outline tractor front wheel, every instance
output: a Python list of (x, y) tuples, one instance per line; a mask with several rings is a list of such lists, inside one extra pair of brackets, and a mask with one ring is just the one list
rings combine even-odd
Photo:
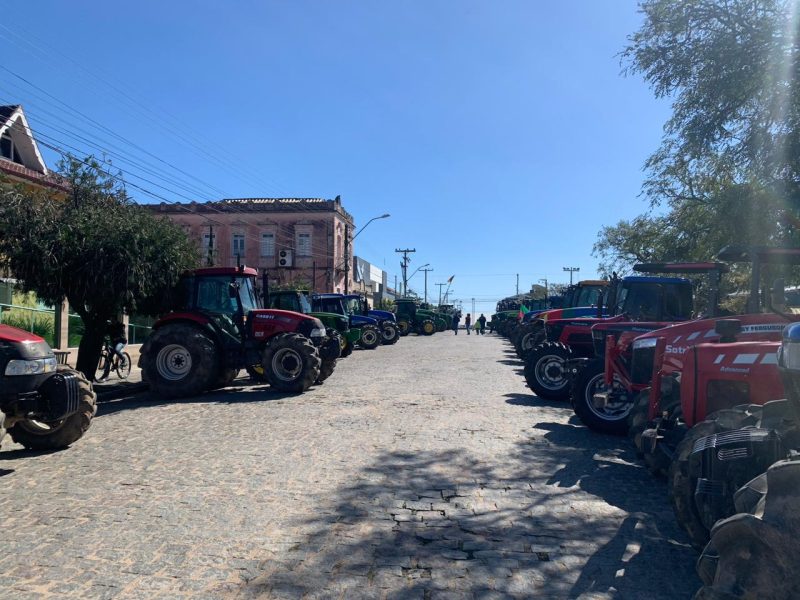
[(398, 332), (400, 336), (407, 336), (410, 332), (411, 327), (409, 321), (405, 319), (398, 319), (397, 326)]
[(81, 372), (64, 367), (59, 367), (58, 371), (62, 373), (68, 372), (78, 380), (79, 396), (78, 411), (67, 417), (54, 422), (42, 422), (31, 419), (16, 422), (8, 431), (9, 436), (17, 443), (30, 450), (52, 450), (65, 448), (82, 437), (89, 428), (97, 409), (96, 404), (96, 396), (91, 384)]
[(370, 350), (377, 348), (381, 343), (382, 338), (381, 334), (378, 330), (378, 328), (372, 325), (365, 325), (361, 327), (362, 334), (359, 343), (362, 348)]
[(315, 382), (318, 385), (323, 383), (326, 379), (332, 375), (336, 367), (337, 359), (327, 359), (321, 361), (321, 365), (320, 369), (319, 374)]
[(524, 371), (524, 375), (527, 383), (537, 396), (544, 399), (565, 400), (569, 397), (569, 381), (566, 371), (566, 361), (572, 358), (572, 351), (563, 344), (555, 342), (546, 342), (541, 344), (530, 353), (526, 360)]
[(391, 345), (396, 343), (399, 339), (400, 335), (398, 329), (394, 324), (389, 322), (386, 322), (382, 324), (381, 332), (382, 336), (382, 345)]
[(428, 336), (433, 335), (436, 331), (436, 325), (432, 320), (426, 319), (420, 324), (420, 330), (422, 334)]
[(216, 346), (210, 337), (199, 328), (184, 324), (165, 325), (154, 331), (144, 346), (141, 363), (145, 379), (156, 394), (166, 398), (176, 398), (192, 396), (212, 388), (219, 375), (219, 359)]
[(618, 400), (610, 401), (603, 408), (595, 404), (594, 397), (595, 392), (611, 391), (605, 383), (605, 358), (595, 358), (582, 368), (574, 379), (572, 390), (572, 396), (573, 408), (576, 414), (586, 426), (595, 431), (619, 435), (624, 435), (627, 431), (627, 417), (633, 406), (628, 395), (619, 390)]
[(268, 342), (262, 354), (262, 366), (265, 376), (271, 387), (278, 391), (294, 393), (301, 393), (307, 390), (318, 378), (321, 366), (321, 360), (315, 347), (310, 340), (301, 334), (289, 333), (277, 335)]

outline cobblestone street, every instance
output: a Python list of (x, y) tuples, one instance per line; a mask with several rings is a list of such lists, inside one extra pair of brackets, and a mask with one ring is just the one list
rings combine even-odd
[(7, 440), (0, 451), (4, 553), (0, 557), (0, 595), (9, 598), (534, 598), (688, 598), (700, 584), (694, 572), (695, 554), (674, 521), (663, 484), (637, 464), (626, 439), (593, 434), (580, 425), (567, 405), (537, 400), (526, 387), (512, 346), (496, 335), (468, 336), (464, 333), (402, 338), (398, 345), (353, 353), (325, 384), (299, 396), (281, 396), (241, 379), (238, 387), (181, 402), (166, 402), (143, 395), (102, 403), (89, 433), (68, 451), (31, 455)]

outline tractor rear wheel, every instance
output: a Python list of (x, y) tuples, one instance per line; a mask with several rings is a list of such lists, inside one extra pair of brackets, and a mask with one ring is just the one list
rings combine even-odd
[(392, 345), (396, 343), (399, 339), (400, 335), (397, 326), (393, 323), (387, 322), (383, 323), (381, 328), (382, 342), (383, 345)]
[(594, 397), (595, 393), (609, 390), (605, 382), (605, 358), (595, 358), (585, 365), (574, 378), (571, 397), (574, 411), (584, 424), (592, 430), (617, 435), (624, 435), (627, 431), (627, 417), (633, 406), (627, 394), (619, 390), (621, 399), (614, 402), (610, 402), (604, 407), (595, 406)]
[(97, 409), (96, 404), (96, 396), (91, 384), (83, 373), (64, 366), (59, 366), (58, 371), (63, 373), (68, 372), (78, 379), (79, 397), (78, 411), (67, 417), (54, 422), (42, 422), (30, 419), (16, 422), (13, 426), (8, 429), (8, 435), (17, 443), (30, 450), (52, 450), (65, 448), (82, 437), (89, 428)]
[(521, 329), (515, 344), (515, 349), (519, 357), (524, 358), (534, 348), (544, 341), (544, 330), (540, 322), (526, 323)]
[(436, 331), (436, 327), (434, 322), (430, 319), (426, 319), (422, 321), (420, 327), (420, 331), (423, 335), (428, 336), (433, 335)]
[(196, 395), (211, 388), (217, 378), (219, 371), (219, 359), (216, 345), (208, 335), (199, 328), (185, 324), (163, 325), (153, 332), (144, 347), (141, 362), (145, 377), (151, 388), (156, 394), (166, 398), (178, 398)]
[(262, 366), (266, 378), (272, 388), (279, 391), (295, 393), (305, 392), (318, 378), (321, 366), (321, 360), (317, 350), (311, 341), (303, 335), (295, 333), (287, 333), (274, 336), (267, 344), (262, 355)]
[(541, 344), (531, 352), (525, 362), (524, 375), (528, 385), (538, 397), (545, 399), (566, 400), (569, 396), (569, 381), (566, 371), (566, 361), (572, 358), (572, 351), (563, 344), (556, 342), (546, 342)]
[(406, 336), (410, 333), (411, 327), (410, 322), (405, 319), (398, 319), (397, 326), (398, 332), (400, 336)]
[(329, 377), (333, 374), (338, 359), (328, 359), (326, 360), (322, 360), (321, 363), (319, 374), (315, 382), (317, 385), (321, 384)]
[(760, 418), (762, 407), (757, 405), (742, 405), (734, 408), (717, 411), (708, 418), (692, 427), (677, 446), (668, 473), (668, 493), (676, 519), (688, 535), (692, 544), (696, 549), (701, 550), (708, 541), (709, 529), (703, 522), (695, 500), (695, 491), (699, 475), (699, 462), (691, 459), (695, 443), (703, 437), (748, 426), (757, 425)]
[(362, 348), (370, 350), (377, 348), (381, 343), (382, 336), (377, 327), (372, 325), (363, 325), (361, 328), (362, 334), (359, 343)]
[(779, 600), (787, 600), (800, 597), (800, 572), (797, 568), (797, 540), (800, 535), (800, 520), (796, 509), (800, 502), (800, 461), (785, 460), (774, 463), (763, 475), (756, 478), (739, 490), (736, 495), (737, 514), (717, 522), (711, 532), (711, 538), (697, 563), (697, 570), (704, 584), (695, 596), (696, 600), (768, 598)]

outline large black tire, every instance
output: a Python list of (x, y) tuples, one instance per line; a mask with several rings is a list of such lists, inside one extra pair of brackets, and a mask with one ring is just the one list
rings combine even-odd
[(269, 340), (262, 354), (262, 366), (265, 376), (271, 387), (278, 391), (294, 393), (301, 393), (307, 390), (318, 378), (321, 366), (321, 360), (317, 350), (309, 339), (300, 334), (294, 333), (278, 334)]
[(142, 349), (141, 364), (144, 376), (155, 394), (167, 398), (177, 398), (193, 396), (212, 388), (218, 379), (220, 371), (217, 347), (209, 335), (197, 327), (185, 324), (166, 324), (152, 333)]
[(397, 319), (397, 327), (399, 335), (404, 337), (408, 335), (411, 330), (411, 326), (410, 322), (406, 319)]
[(377, 327), (372, 325), (363, 325), (361, 328), (361, 337), (358, 344), (363, 348), (368, 350), (372, 350), (378, 347), (381, 343), (382, 336)]
[(650, 387), (639, 393), (627, 418), (628, 437), (631, 441), (635, 449), (638, 458), (642, 458), (643, 454), (642, 438), (642, 434), (648, 426), (649, 420), (649, 409)]
[(78, 379), (80, 399), (78, 411), (70, 416), (55, 422), (47, 423), (31, 420), (17, 421), (8, 431), (9, 436), (17, 443), (30, 450), (52, 450), (65, 448), (81, 438), (90, 427), (92, 419), (96, 413), (96, 402), (97, 398), (90, 382), (82, 373), (65, 366), (59, 366), (58, 371), (71, 373)]
[(332, 375), (336, 367), (337, 359), (329, 359), (325, 360), (322, 360), (321, 363), (319, 374), (316, 379), (315, 384), (319, 385), (323, 383), (326, 379)]
[(223, 388), (228, 386), (235, 380), (239, 373), (240, 369), (222, 369), (218, 374), (216, 379), (209, 390), (214, 390)]
[(382, 343), (384, 345), (392, 345), (396, 343), (399, 339), (400, 335), (397, 326), (393, 323), (386, 321), (381, 325)]
[[(736, 504), (737, 514), (717, 522), (711, 532), (711, 538), (697, 563), (697, 570), (704, 584), (695, 596), (695, 600), (723, 600), (768, 598), (772, 600), (787, 600), (800, 598), (800, 570), (798, 566), (797, 541), (800, 536), (800, 513), (796, 510), (800, 502), (800, 461), (785, 460), (774, 463), (765, 474), (754, 479), (737, 493)], [(742, 502), (742, 497), (750, 497), (749, 501)]]
[(690, 428), (677, 447), (668, 474), (668, 493), (676, 519), (688, 535), (692, 544), (697, 549), (701, 551), (708, 541), (709, 530), (704, 523), (695, 502), (695, 491), (699, 474), (697, 461), (691, 460), (695, 442), (704, 437), (726, 431), (757, 425), (760, 419), (762, 407), (757, 405), (742, 405), (736, 407), (715, 412), (707, 419)]
[[(581, 369), (573, 380), (571, 396), (573, 408), (576, 414), (586, 426), (595, 431), (617, 435), (624, 435), (628, 429), (627, 417), (633, 406), (633, 401), (621, 401), (610, 404), (603, 408), (596, 407), (593, 400), (593, 395), (597, 392), (605, 391), (607, 387), (604, 380), (605, 376), (605, 358), (596, 358), (591, 360)], [(628, 398), (627, 393), (623, 398)]]
[(354, 350), (354, 346), (352, 342), (343, 336), (343, 344), (340, 355), (340, 358), (344, 358), (350, 356)]
[(425, 319), (420, 323), (419, 330), (420, 334), (427, 336), (433, 335), (436, 331), (436, 327), (434, 321), (429, 319)]
[(566, 369), (566, 361), (572, 358), (572, 351), (563, 344), (556, 342), (546, 342), (541, 344), (531, 352), (525, 362), (524, 375), (527, 383), (537, 396), (544, 399), (565, 400), (569, 398), (570, 389)]
[(521, 327), (515, 342), (515, 351), (520, 358), (525, 358), (530, 351), (541, 343), (545, 341), (545, 335), (543, 326), (540, 320), (525, 324)]

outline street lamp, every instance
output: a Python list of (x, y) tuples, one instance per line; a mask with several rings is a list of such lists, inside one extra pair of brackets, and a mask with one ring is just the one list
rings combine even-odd
[(411, 281), (410, 280), (414, 275), (417, 272), (425, 267), (429, 267), (429, 263), (425, 263), (427, 264), (422, 265), (415, 270), (407, 279), (407, 281)]
[(574, 284), (573, 283), (573, 273), (581, 271), (579, 267), (563, 267), (563, 271), (568, 272), (569, 272), (570, 276), (570, 285)]
[(344, 292), (346, 295), (349, 291), (349, 247), (353, 240), (372, 222), (378, 219), (382, 219), (390, 217), (390, 213), (385, 213), (385, 214), (372, 218), (356, 232), (352, 239), (349, 238), (349, 225), (345, 225), (345, 234), (344, 257), (345, 264), (344, 267), (345, 274), (344, 288)]

